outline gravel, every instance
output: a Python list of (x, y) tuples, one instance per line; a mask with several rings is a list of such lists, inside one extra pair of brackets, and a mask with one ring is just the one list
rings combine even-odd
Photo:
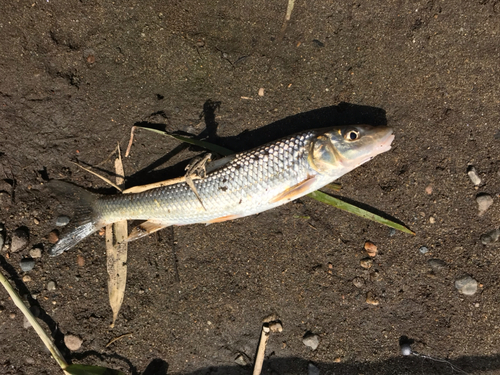
[(34, 267), (35, 265), (35, 260), (32, 258), (23, 258), (20, 262), (20, 266), (23, 272), (27, 272), (31, 271)]
[(427, 262), (430, 267), (431, 267), (433, 271), (439, 271), (444, 270), (447, 266), (446, 262), (443, 262), (445, 261), (439, 259), (433, 258), (434, 259), (429, 259)]
[(24, 249), (28, 244), (29, 240), (29, 233), (27, 228), (22, 227), (17, 229), (16, 229), (12, 237), (11, 246), (11, 251), (13, 252), (17, 252)]
[(307, 331), (303, 337), (303, 340), (302, 340), (304, 344), (305, 345), (313, 350), (316, 350), (319, 345), (320, 341), (318, 335), (311, 333), (313, 332)]
[(425, 246), (421, 246), (419, 249), (419, 251), (421, 254), (425, 254), (428, 253), (429, 249)]
[(68, 216), (58, 216), (56, 220), (56, 226), (61, 226), (59, 227), (65, 226), (69, 223), (70, 219)]
[(469, 276), (465, 276), (455, 281), (455, 286), (457, 290), (461, 293), (465, 295), (470, 296), (474, 295), (477, 291), (478, 284), (476, 280)]
[(69, 350), (74, 351), (79, 350), (83, 342), (83, 340), (78, 336), (70, 334), (64, 336), (64, 342), (66, 346)]
[(42, 254), (42, 249), (37, 247), (30, 250), (29, 253), (32, 258), (41, 258)]
[(480, 194), (476, 197), (476, 201), (478, 205), (478, 215), (481, 216), (484, 214), (493, 203), (493, 198), (488, 194), (486, 194), (482, 193), (484, 194)]
[(482, 235), (481, 235), (480, 239), (483, 245), (490, 245), (497, 241), (500, 237), (500, 229), (495, 229), (493, 230), (488, 232)]
[(365, 284), (365, 283), (364, 279), (360, 277), (357, 277), (352, 280), (353, 284), (356, 288), (362, 288)]
[(468, 170), (467, 172), (470, 179), (475, 186), (479, 186), (481, 183), (482, 182), (476, 170), (473, 166), (469, 166)]
[(361, 267), (365, 268), (366, 269), (370, 269), (372, 267), (373, 261), (371, 258), (363, 258), (365, 259), (361, 259), (360, 263)]
[(53, 291), (55, 290), (57, 286), (55, 282), (53, 281), (49, 281), (47, 284), (47, 290), (49, 291)]

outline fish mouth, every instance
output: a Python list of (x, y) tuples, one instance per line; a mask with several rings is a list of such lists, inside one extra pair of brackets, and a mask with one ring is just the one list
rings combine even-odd
[(387, 128), (387, 133), (382, 137), (381, 138), (378, 145), (374, 147), (374, 152), (367, 158), (360, 163), (363, 164), (371, 160), (376, 156), (380, 154), (388, 151), (391, 149), (391, 145), (394, 139), (395, 139), (395, 135), (393, 133), (393, 129), (391, 128)]

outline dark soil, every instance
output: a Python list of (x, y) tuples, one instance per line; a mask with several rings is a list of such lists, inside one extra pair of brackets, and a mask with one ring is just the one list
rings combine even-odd
[[(99, 1), (18, 0), (2, 2), (0, 21), (0, 222), (5, 224), (9, 238), (22, 225), (30, 229), (30, 245), (19, 253), (1, 252), (1, 269), (27, 298), (70, 362), (114, 367), (131, 374), (251, 374), (251, 366), (241, 367), (234, 361), (239, 352), (254, 358), (263, 318), (273, 314), (283, 322), (284, 332), (270, 336), (264, 374), (306, 374), (311, 361), (324, 374), (458, 374), (449, 364), (415, 356), (401, 357), (399, 343), (407, 338), (417, 353), (445, 360), (469, 374), (500, 374), (500, 296), (499, 243), (486, 247), (479, 241), (480, 235), (500, 225), (500, 158), (500, 1), (298, 1), (282, 38), (280, 32), (286, 9), (286, 1)], [(399, 219), (417, 233), (413, 236), (398, 232), (390, 237), (390, 229), (306, 198), (256, 216), (219, 224), (169, 228), (129, 246), (128, 281), (124, 303), (115, 327), (111, 330), (104, 239), (96, 234), (57, 258), (49, 258), (47, 234), (55, 228), (55, 217), (68, 212), (43, 188), (48, 179), (64, 179), (104, 193), (114, 192), (105, 183), (74, 165), (73, 161), (96, 167), (102, 174), (114, 170), (108, 157), (118, 144), (125, 150), (133, 124), (141, 123), (164, 124), (167, 130), (209, 136), (209, 140), (238, 151), (302, 129), (359, 122), (392, 125), (396, 135), (393, 149), (342, 178), (342, 195)], [(32, 329), (23, 329), (23, 317), (4, 291), (0, 291), (0, 374), (56, 374), (60, 371)], [(178, 176), (197, 150), (186, 150), (175, 141), (143, 130), (137, 132), (125, 169), (129, 186)], [(44, 254), (25, 280), (18, 262), (37, 244), (43, 244)], [(474, 296), (463, 296), (456, 291), (454, 281), (462, 275), (470, 275), (481, 284)], [(370, 271), (360, 267), (366, 239), (378, 245), (379, 252)], [(492, 194), (495, 203), (479, 218), (475, 198), (482, 192)], [(70, 332), (83, 338), (81, 350), (69, 352), (61, 339)], [(301, 342), (307, 330), (321, 336), (319, 348), (313, 352)], [(484, 182), (476, 189), (467, 175), (468, 165), (475, 166)], [(433, 272), (427, 261), (435, 257), (447, 265)], [(380, 301), (378, 307), (365, 303), (369, 291)], [(359, 289), (351, 281), (357, 277), (366, 281)], [(47, 282), (56, 281), (57, 290), (47, 291)], [(111, 339), (130, 332), (128, 336), (106, 346)], [(84, 265), (79, 267), (76, 256), (84, 257)], [(418, 251), (421, 246), (429, 247), (426, 255)]]

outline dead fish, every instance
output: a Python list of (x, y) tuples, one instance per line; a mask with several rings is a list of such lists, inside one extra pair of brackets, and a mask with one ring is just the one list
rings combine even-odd
[(103, 196), (96, 195), (66, 182), (54, 180), (50, 184), (57, 194), (71, 198), (75, 207), (74, 229), (61, 237), (48, 253), (53, 256), (59, 255), (102, 227), (121, 220), (147, 220), (132, 231), (128, 241), (139, 238), (171, 225), (183, 225), (199, 223), (218, 223), (259, 213), (287, 203), (323, 187), (382, 153), (390, 150), (394, 136), (391, 128), (357, 125), (305, 131), (217, 161), (207, 166), (206, 177), (192, 181), (194, 189), (184, 182), (145, 191), (140, 193)]

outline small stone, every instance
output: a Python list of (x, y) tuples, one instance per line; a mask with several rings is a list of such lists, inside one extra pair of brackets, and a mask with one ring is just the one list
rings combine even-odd
[(70, 219), (68, 216), (58, 216), (56, 220), (56, 226), (65, 226), (69, 223)]
[(479, 186), (481, 183), (481, 179), (478, 174), (476, 170), (473, 166), (469, 166), (468, 170), (467, 172), (470, 179), (475, 186)]
[(280, 321), (274, 321), (269, 324), (269, 328), (271, 332), (273, 332), (278, 333), (283, 331), (283, 327)]
[(59, 240), (59, 232), (57, 230), (53, 230), (48, 234), (47, 239), (50, 242), (48, 243), (54, 244), (58, 242)]
[(404, 356), (408, 356), (412, 354), (412, 350), (410, 345), (408, 344), (402, 344), (401, 347), (401, 354)]
[(361, 277), (357, 277), (352, 280), (353, 284), (356, 288), (361, 288), (365, 285), (365, 281)]
[(20, 262), (20, 266), (23, 272), (28, 272), (32, 270), (34, 268), (35, 264), (35, 260), (31, 258), (23, 258)]
[(74, 351), (79, 350), (83, 342), (83, 340), (78, 336), (70, 334), (64, 336), (64, 342), (66, 346), (69, 350)]
[(308, 367), (308, 375), (320, 375), (320, 371), (313, 363), (309, 362)]
[(40, 224), (40, 220), (36, 218), (33, 219), (35, 225), (39, 225)]
[(262, 97), (264, 96), (265, 90), (264, 88), (260, 88), (258, 92), (258, 95)]
[(14, 313), (12, 313), (8, 316), (12, 319), (15, 319), (16, 318), (16, 314)]
[(246, 366), (250, 364), (251, 363), (250, 360), (246, 354), (242, 353), (238, 353), (234, 361), (235, 363), (241, 366)]
[(469, 276), (465, 276), (455, 281), (455, 286), (457, 290), (461, 293), (465, 295), (470, 296), (474, 295), (477, 291), (478, 284), (476, 280)]
[(395, 228), (390, 228), (389, 232), (389, 236), (391, 237), (395, 235), (397, 232)]
[(47, 284), (47, 290), (50, 291), (54, 291), (56, 288), (56, 283), (53, 281), (49, 281)]
[(85, 264), (85, 259), (82, 255), (78, 254), (77, 257), (77, 263), (79, 267), (83, 267)]
[(25, 282), (31, 282), (32, 279), (31, 278), (29, 275), (24, 275), (22, 279), (24, 283)]
[(382, 278), (379, 271), (377, 269), (370, 274), (370, 280), (373, 282), (377, 282), (382, 280)]
[(429, 259), (427, 262), (430, 267), (431, 267), (433, 271), (440, 271), (446, 268), (447, 266), (446, 262), (443, 262), (445, 261), (439, 259), (433, 258), (434, 259)]
[(23, 320), (23, 327), (26, 329), (30, 328), (31, 326), (32, 328), (32, 325), (26, 317), (24, 315)]
[(373, 243), (369, 241), (366, 241), (364, 245), (364, 248), (367, 253), (370, 257), (374, 257), (377, 255), (378, 251), (378, 250), (377, 246)]
[(476, 201), (478, 205), (478, 215), (481, 216), (484, 214), (493, 203), (493, 198), (488, 194), (480, 194), (476, 197)]
[(337, 357), (335, 358), (334, 358), (333, 362), (336, 363), (340, 363), (341, 361), (341, 357)]
[(35, 363), (35, 360), (31, 357), (26, 357), (25, 359), (26, 363), (31, 365)]
[(368, 292), (366, 296), (366, 303), (372, 305), (376, 306), (379, 305), (379, 301), (377, 300), (375, 296), (372, 292)]
[(490, 245), (497, 241), (500, 237), (500, 229), (495, 229), (493, 230), (482, 235), (481, 235), (480, 239), (483, 245)]
[(429, 249), (425, 246), (423, 246), (419, 248), (419, 252), (422, 254), (425, 254), (429, 252)]
[(436, 220), (435, 218), (431, 216), (429, 219), (429, 223), (432, 224), (433, 224), (437, 221)]
[(433, 187), (430, 185), (425, 188), (425, 192), (429, 195), (431, 195), (433, 191)]
[(16, 229), (12, 237), (11, 244), (11, 251), (13, 252), (17, 252), (24, 249), (27, 245), (29, 240), (29, 233), (27, 228), (22, 227), (17, 229)]
[(29, 253), (32, 258), (41, 258), (42, 254), (42, 249), (37, 247), (30, 250)]
[(366, 269), (370, 269), (372, 267), (373, 261), (371, 258), (363, 258), (365, 259), (361, 259), (360, 263), (361, 267), (365, 268)]
[(319, 343), (320, 341), (318, 336), (309, 331), (308, 332), (307, 331), (303, 337), (303, 340), (302, 340), (304, 344), (305, 345), (313, 350), (316, 350), (319, 345)]

